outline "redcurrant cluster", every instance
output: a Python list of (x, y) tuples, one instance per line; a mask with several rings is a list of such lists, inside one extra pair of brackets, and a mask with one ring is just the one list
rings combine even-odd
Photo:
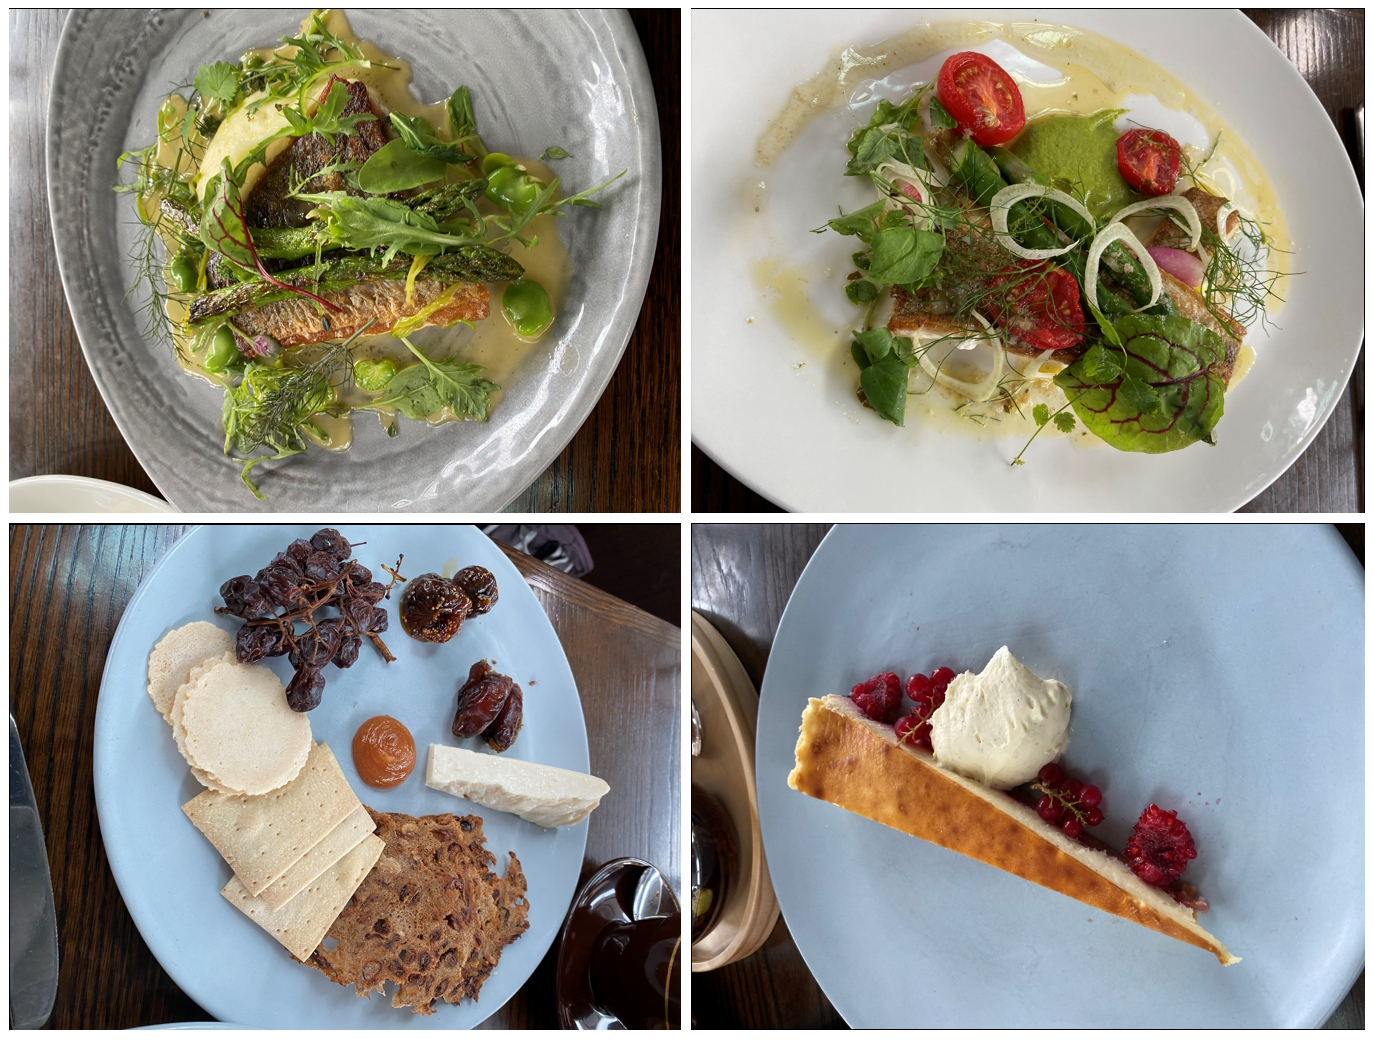
[(1032, 790), (1042, 792), (1036, 806), (1037, 814), (1048, 823), (1058, 824), (1069, 838), (1079, 838), (1085, 826), (1095, 826), (1103, 822), (1102, 794), (1099, 788), (1068, 776), (1060, 765), (1052, 762), (1041, 768), (1037, 783), (1031, 784)]
[(920, 747), (928, 751), (932, 750), (930, 718), (944, 702), (947, 688), (956, 673), (946, 666), (935, 669), (929, 676), (918, 673), (908, 679), (906, 690), (908, 697), (914, 702), (914, 708), (908, 715), (897, 720), (895, 730), (900, 743)]

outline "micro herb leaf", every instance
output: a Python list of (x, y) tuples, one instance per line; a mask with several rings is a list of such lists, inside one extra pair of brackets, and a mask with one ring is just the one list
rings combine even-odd
[(846, 295), (852, 303), (859, 304), (870, 302), (878, 295), (878, 287), (873, 283), (865, 279), (856, 279), (847, 283), (845, 287)]
[(1113, 324), (1093, 302), (1082, 297), (1087, 303), (1106, 341), (1113, 346), (1122, 347), (1122, 341)]
[(433, 255), (462, 246), (481, 244), (481, 234), (455, 234), (442, 230), (433, 218), (394, 200), (377, 197), (357, 197), (338, 192), (301, 196), (304, 200), (317, 203), (319, 212), (326, 217), (330, 241), (345, 249), (366, 250), (375, 255), (377, 250), (384, 250), (382, 263), (387, 263), (398, 253)]
[(574, 157), (559, 146), (551, 146), (541, 154), (540, 159), (548, 161), (565, 159)]
[(853, 332), (853, 338), (865, 352), (870, 361), (877, 361), (889, 354), (893, 345), (893, 338), (887, 328), (881, 327), (869, 330)]
[(478, 133), (469, 90), (466, 86), (459, 86), (445, 103), (453, 142), (468, 147), (479, 156), (485, 155), (487, 151)]
[(958, 124), (937, 98), (932, 97), (929, 108), (931, 126), (936, 129), (952, 129)]
[(376, 405), (395, 408), (410, 419), (424, 419), (449, 407), (459, 419), (487, 420), (490, 392), (500, 389), (497, 384), (480, 376), (481, 366), (445, 360), (433, 361), (403, 336), (402, 341), (421, 362), (402, 369), (389, 381)]
[(1054, 423), (1059, 430), (1064, 433), (1069, 433), (1076, 427), (1076, 417), (1070, 412), (1061, 410), (1054, 415)]
[(376, 195), (385, 195), (414, 188), (440, 180), (446, 176), (447, 164), (443, 161), (414, 152), (401, 138), (389, 142), (370, 156), (358, 171), (358, 185), (362, 191)]
[[(870, 205), (847, 214), (841, 212), (841, 216), (829, 221), (825, 226), (845, 236), (855, 236), (865, 243), (871, 244), (877, 232), (877, 221), (881, 219), (885, 205), (885, 200), (880, 200)], [(820, 228), (816, 231), (824, 231), (826, 228)]]
[(881, 417), (899, 426), (904, 425), (904, 414), (906, 402), (909, 368), (896, 356), (889, 354), (862, 370), (860, 374), (860, 386), (867, 401)]
[(231, 105), (239, 91), (239, 68), (221, 60), (209, 65), (203, 65), (198, 68), (193, 81), (196, 90), (206, 101), (217, 100), (222, 102), (227, 106)]
[(1042, 427), (1049, 422), (1050, 414), (1048, 406), (1043, 403), (1035, 405), (1032, 411), (1032, 415), (1037, 427)]
[(899, 211), (891, 211), (899, 217), (899, 222), (884, 221), (884, 227), (874, 236), (872, 257), (867, 277), (880, 285), (908, 285), (920, 282), (931, 274), (939, 261), (944, 245), (944, 237), (938, 233), (914, 229), (900, 217)]
[(467, 153), (457, 144), (440, 141), (433, 133), (433, 128), (421, 118), (412, 119), (394, 111), (390, 116), (392, 125), (405, 145), (419, 155), (449, 164), (462, 164), (471, 161), (476, 157)]
[(918, 362), (913, 341), (910, 337), (893, 337), (892, 344), (893, 355), (903, 362), (909, 368), (915, 367)]
[(1095, 384), (1108, 382), (1120, 376), (1122, 369), (1118, 354), (1098, 342), (1088, 349), (1079, 361), (1079, 371), (1084, 381)]

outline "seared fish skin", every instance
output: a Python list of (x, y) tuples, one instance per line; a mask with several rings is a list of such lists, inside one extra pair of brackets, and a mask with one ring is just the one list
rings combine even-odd
[[(321, 290), (318, 295), (341, 308), (340, 314), (326, 310), (310, 299), (296, 295), (244, 311), (235, 318), (235, 325), (250, 336), (265, 334), (273, 337), (286, 349), (313, 343), (346, 339), (377, 318), (368, 333), (379, 334), (391, 330), (399, 321), (420, 311), (453, 285), (434, 280), (417, 280), (411, 301), (407, 305), (404, 279), (373, 279), (357, 283), (342, 291)], [(460, 320), (476, 322), (489, 317), (489, 291), (483, 283), (460, 283), (451, 302), (427, 316), (425, 324), (450, 325)]]
[(347, 87), (348, 100), (342, 111), (343, 115), (371, 114), (377, 118), (358, 122), (351, 133), (335, 135), (333, 143), (318, 133), (295, 139), (271, 161), (244, 201), (244, 218), (249, 228), (280, 228), (305, 226), (312, 204), (287, 196), (293, 185), (308, 181), (304, 189), (309, 192), (349, 191), (342, 174), (336, 171), (317, 177), (319, 171), (332, 164), (344, 162), (364, 162), (387, 143), (383, 120), (363, 83), (333, 76), (326, 88), (325, 97), (337, 82)]

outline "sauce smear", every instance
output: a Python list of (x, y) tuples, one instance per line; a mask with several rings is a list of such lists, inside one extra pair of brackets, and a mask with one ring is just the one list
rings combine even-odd
[(398, 786), (412, 773), (416, 762), (416, 751), (413, 737), (405, 726), (393, 717), (380, 714), (364, 722), (356, 732), (352, 745), (353, 759), (361, 779), (370, 786), (386, 789)]

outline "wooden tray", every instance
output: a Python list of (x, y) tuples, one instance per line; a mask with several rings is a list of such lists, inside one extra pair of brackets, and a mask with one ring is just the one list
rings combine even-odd
[(754, 759), (754, 730), (759, 697), (736, 655), (710, 623), (694, 611), (692, 615), (692, 697), (702, 720), (702, 754), (692, 759), (692, 782), (719, 800), (732, 818), (739, 840), (737, 873), (718, 922), (692, 947), (692, 971), (712, 970), (748, 956), (762, 946), (776, 924), (779, 910), (764, 856), (757, 805)]

